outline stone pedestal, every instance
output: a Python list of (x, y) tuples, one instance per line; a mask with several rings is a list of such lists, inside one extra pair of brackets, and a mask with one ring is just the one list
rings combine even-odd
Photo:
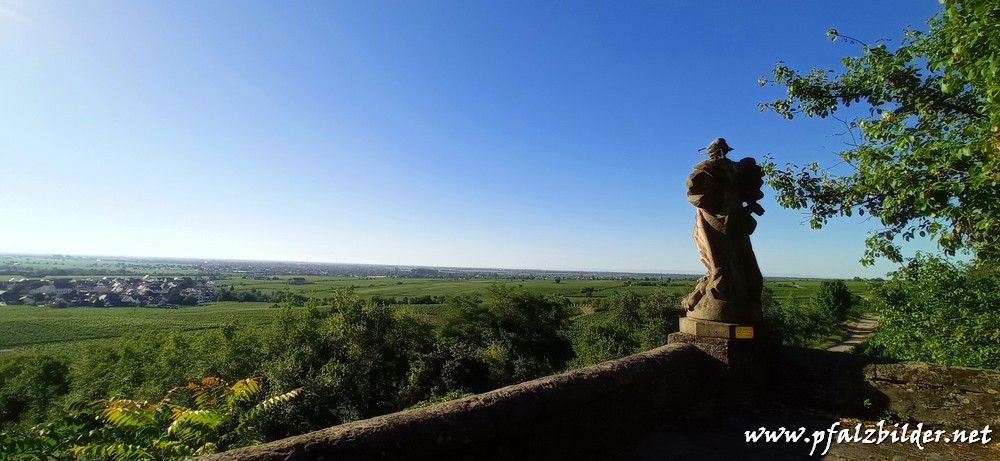
[(683, 317), (679, 319), (679, 332), (700, 337), (704, 337), (728, 339), (753, 340), (757, 338), (758, 334), (757, 327), (751, 324), (730, 323), (692, 318), (690, 317)]
[(717, 392), (738, 398), (755, 397), (762, 393), (766, 384), (768, 373), (769, 342), (759, 336), (759, 326), (710, 321), (685, 317), (680, 319), (680, 332), (668, 335), (668, 344), (683, 343), (692, 344), (719, 361), (717, 380)]

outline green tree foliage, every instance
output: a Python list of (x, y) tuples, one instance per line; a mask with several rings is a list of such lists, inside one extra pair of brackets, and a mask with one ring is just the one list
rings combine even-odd
[(31, 356), (20, 356), (0, 362), (0, 427), (20, 421), (39, 422), (60, 413), (62, 397), (69, 392), (69, 364), (67, 360), (46, 354)]
[(476, 354), (489, 366), (491, 381), (498, 385), (508, 384), (544, 375), (561, 368), (573, 355), (571, 343), (561, 334), (572, 314), (569, 302), (566, 298), (547, 296), (529, 292), (519, 287), (497, 284), (488, 289), (490, 300), (485, 303), (476, 295), (466, 295), (449, 298), (448, 303), (450, 311), (442, 323), (440, 336), (443, 340), (468, 345), (476, 350)]
[[(429, 326), (401, 312), (361, 301), (349, 288), (337, 292), (328, 306), (311, 306), (305, 312), (285, 308), (266, 331), (237, 333), (228, 343), (233, 348), (226, 352), (227, 357), (242, 354), (247, 347), (256, 348), (255, 360), (268, 380), (280, 388), (303, 386), (310, 390), (299, 399), (267, 420), (267, 435), (272, 437), (287, 436), (398, 410), (402, 407), (403, 393), (412, 365), (420, 355), (431, 348), (433, 339)], [(240, 340), (239, 335), (251, 335)]]
[(878, 331), (866, 343), (867, 352), (898, 359), (926, 361), (947, 365), (986, 368), (1000, 368), (1000, 298), (1000, 279), (995, 275), (968, 265), (951, 263), (941, 259), (920, 255), (893, 274), (892, 280), (872, 286), (872, 304), (882, 317)]
[(826, 280), (821, 282), (815, 300), (820, 309), (824, 310), (830, 318), (838, 322), (842, 322), (848, 318), (856, 301), (854, 296), (842, 280)]
[(596, 321), (585, 323), (578, 335), (576, 347), (578, 364), (583, 365), (605, 361), (666, 344), (667, 336), (678, 329), (678, 319), (686, 313), (681, 306), (681, 296), (658, 288), (654, 293), (644, 298), (632, 292), (616, 292), (605, 300), (601, 308), (603, 317)]
[[(256, 422), (264, 413), (295, 398), (302, 392), (302, 387), (256, 402), (255, 397), (260, 390), (260, 378), (247, 378), (230, 385), (221, 379), (209, 377), (170, 392), (157, 403), (125, 399), (98, 400), (90, 405), (97, 410), (104, 425), (98, 440), (71, 448), (69, 452), (84, 458), (106, 457), (113, 460), (150, 459), (165, 460), (182, 459), (260, 443), (254, 431)], [(188, 400), (195, 404), (190, 407), (180, 404), (178, 394), (185, 391), (189, 393)]]
[(307, 296), (290, 292), (288, 289), (269, 292), (261, 292), (254, 288), (248, 291), (236, 292), (231, 284), (229, 289), (219, 288), (215, 290), (215, 300), (220, 301), (253, 302), (263, 302), (286, 303), (298, 306), (304, 305), (309, 299)]
[(404, 395), (411, 369), (418, 359), (433, 349), (434, 338), (431, 326), (393, 309), (362, 302), (351, 290), (342, 290), (324, 301), (311, 300), (306, 309), (293, 309), (287, 305), (276, 310), (272, 324), (260, 328), (229, 324), (216, 331), (197, 333), (145, 334), (94, 346), (79, 357), (71, 372), (73, 387), (69, 400), (90, 400), (127, 395), (133, 398), (152, 400), (178, 384), (204, 376), (263, 376), (269, 392), (301, 386), (310, 389), (289, 405), (269, 414), (259, 425), (267, 438), (287, 436), (398, 410), (409, 404), (435, 396), (418, 392)]
[(479, 348), (467, 343), (442, 338), (435, 342), (432, 349), (420, 355), (411, 366), (406, 386), (401, 396), (403, 404), (408, 407), (427, 401), (435, 401), (451, 393), (472, 391), (481, 392), (496, 386), (492, 380), (489, 366), (484, 359)]
[(25, 433), (0, 433), (0, 452), (15, 459), (105, 459), (114, 461), (137, 460), (178, 460), (259, 443), (254, 426), (262, 415), (295, 398), (302, 392), (301, 388), (260, 400), (256, 398), (260, 390), (261, 378), (247, 378), (230, 385), (219, 378), (203, 378), (197, 383), (189, 383), (186, 387), (173, 389), (157, 403), (139, 400), (123, 399), (100, 400), (78, 406), (74, 413), (58, 421), (36, 427)]
[[(834, 216), (869, 215), (878, 219), (884, 227), (869, 234), (863, 263), (870, 264), (879, 256), (900, 262), (901, 254), (893, 239), (900, 237), (907, 241), (916, 235), (933, 237), (947, 253), (967, 249), (981, 255), (1000, 249), (1000, 77), (1000, 2), (993, 0), (944, 0), (944, 8), (928, 22), (928, 31), (905, 30), (903, 41), (893, 49), (881, 42), (869, 46), (830, 30), (828, 36), (861, 46), (861, 56), (843, 58), (844, 71), (815, 69), (803, 74), (779, 63), (775, 68), (772, 82), (787, 88), (788, 97), (761, 104), (761, 110), (772, 110), (789, 119), (797, 115), (837, 118), (846, 124), (855, 144), (838, 155), (853, 170), (847, 175), (837, 175), (815, 163), (801, 168), (790, 165), (782, 171), (772, 161), (763, 164), (781, 206), (810, 210), (812, 227), (819, 228)], [(860, 110), (847, 111), (853, 105)]]
[(783, 301), (774, 300), (769, 304), (764, 304), (764, 320), (767, 334), (775, 336), (780, 339), (783, 344), (802, 347), (821, 347), (827, 345), (829, 339), (840, 327), (840, 322), (831, 316), (829, 312), (810, 300), (793, 298)]
[[(129, 336), (116, 341), (90, 346), (77, 359), (77, 366), (72, 367), (70, 373), (73, 389), (70, 400), (87, 401), (115, 396), (127, 395), (142, 399), (155, 399), (179, 384), (193, 380), (199, 377), (213, 374), (213, 363), (220, 359), (213, 350), (216, 346), (212, 336), (198, 336), (177, 332), (165, 334), (145, 334)], [(254, 374), (249, 372), (242, 375)]]
[(75, 446), (89, 443), (98, 436), (99, 426), (96, 419), (96, 415), (88, 411), (75, 411), (68, 415), (64, 415), (50, 422), (39, 424), (27, 430), (13, 430), (0, 431), (0, 459), (23, 461), (58, 461), (79, 459), (69, 451)]

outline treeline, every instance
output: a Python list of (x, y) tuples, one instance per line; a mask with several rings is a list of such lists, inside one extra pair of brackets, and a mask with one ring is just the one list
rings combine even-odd
[(381, 306), (400, 305), (404, 304), (419, 305), (442, 304), (446, 303), (447, 297), (445, 296), (437, 296), (425, 295), (409, 297), (410, 296), (403, 296), (399, 298), (388, 296), (372, 295), (369, 300), (374, 304)]
[[(291, 305), (297, 307), (305, 306), (309, 302), (316, 299), (305, 295), (294, 293), (288, 290), (270, 291), (260, 291), (255, 288), (245, 291), (236, 291), (234, 285), (227, 288), (218, 288), (215, 292), (215, 301), (250, 302), (268, 302)], [(430, 305), (445, 304), (448, 297), (441, 295), (404, 296), (400, 297), (373, 295), (368, 298), (370, 303), (377, 306), (408, 305)], [(331, 298), (318, 298), (319, 303), (328, 303)]]
[(265, 292), (253, 288), (247, 291), (235, 291), (235, 287), (231, 286), (227, 289), (218, 287), (215, 291), (215, 301), (249, 302), (261, 302), (284, 303), (295, 306), (303, 306), (310, 298), (304, 295), (298, 294), (285, 290)]
[(616, 292), (598, 304), (595, 314), (579, 320), (574, 325), (574, 341), (576, 357), (574, 364), (580, 366), (608, 360), (664, 345), (670, 333), (677, 331), (679, 318), (685, 315), (685, 310), (681, 306), (681, 295), (663, 290), (658, 290), (644, 298), (632, 292)]

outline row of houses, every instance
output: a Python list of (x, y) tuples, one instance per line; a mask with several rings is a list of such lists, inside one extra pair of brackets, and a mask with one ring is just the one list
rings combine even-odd
[[(6, 292), (16, 292), (20, 295), (15, 299), (19, 304), (40, 305), (51, 305), (63, 307), (85, 307), (90, 306), (105, 307), (128, 306), (164, 306), (182, 304), (201, 304), (215, 299), (215, 282), (198, 278), (184, 277), (153, 277), (148, 275), (140, 278), (114, 277), (106, 277), (95, 279), (10, 280), (5, 284)], [(10, 303), (9, 295), (5, 300)]]

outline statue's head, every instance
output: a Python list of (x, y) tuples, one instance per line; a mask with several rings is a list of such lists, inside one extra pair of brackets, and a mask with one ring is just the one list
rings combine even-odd
[(707, 151), (709, 157), (713, 160), (725, 158), (728, 152), (735, 150), (729, 146), (724, 138), (717, 138), (708, 146)]

